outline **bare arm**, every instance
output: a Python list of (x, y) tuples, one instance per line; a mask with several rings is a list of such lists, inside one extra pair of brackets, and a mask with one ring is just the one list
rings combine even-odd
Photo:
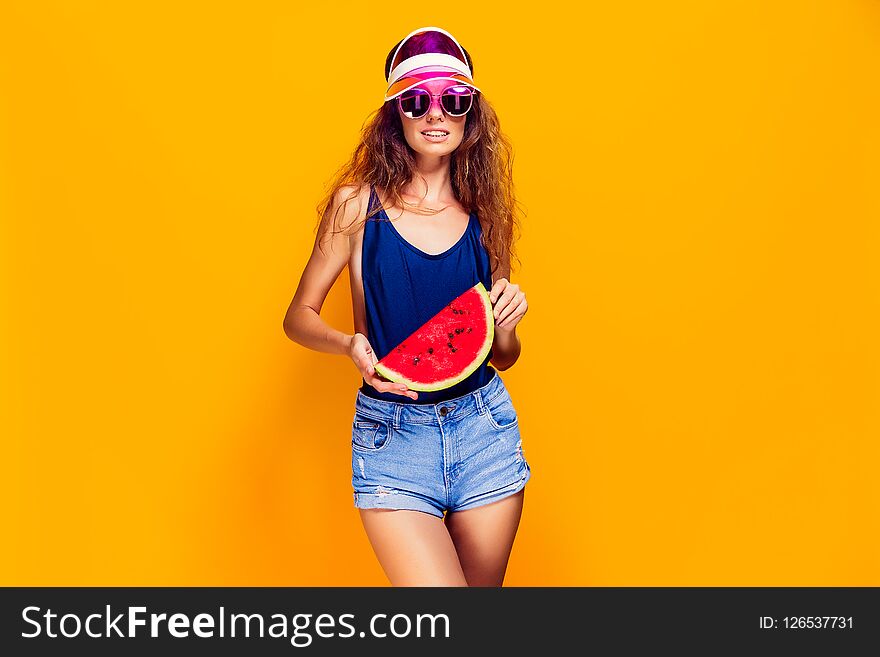
[(303, 271), (298, 286), (284, 318), (283, 327), (286, 335), (293, 341), (308, 348), (321, 352), (345, 355), (350, 357), (367, 383), (380, 392), (391, 392), (418, 399), (417, 392), (408, 390), (406, 386), (378, 378), (372, 365), (378, 360), (366, 336), (359, 333), (351, 335), (329, 326), (320, 316), (320, 311), (328, 293), (351, 257), (351, 235), (357, 233), (364, 217), (369, 196), (369, 186), (363, 185), (357, 196), (346, 204), (338, 219), (334, 219), (334, 212), (355, 189), (352, 185), (341, 188), (334, 198), (328, 221), (332, 222), (333, 232), (319, 230), (311, 255)]
[(502, 371), (510, 368), (519, 358), (521, 351), (521, 341), (516, 332), (516, 326), (527, 308), (524, 294), (519, 289), (518, 285), (509, 283), (510, 269), (509, 262), (505, 262), (496, 273), (490, 295), (492, 301), (495, 318), (494, 336), (492, 350), (493, 354), (491, 363), (497, 370)]
[[(319, 231), (310, 257), (305, 267), (283, 322), (284, 331), (291, 340), (316, 351), (337, 354), (348, 354), (353, 336), (329, 326), (320, 316), (320, 311), (329, 291), (348, 262), (351, 254), (350, 229), (331, 234), (327, 231)], [(349, 186), (341, 189), (336, 195), (330, 217), (335, 231), (347, 226), (353, 227), (366, 204), (363, 200), (363, 191), (354, 199), (347, 204), (339, 219), (334, 221), (331, 214), (354, 189)], [(319, 247), (320, 242), (323, 247), (323, 252)]]
[(521, 341), (516, 332), (515, 327), (509, 330), (500, 329), (496, 327), (493, 345), (493, 357), (491, 363), (497, 370), (502, 371), (510, 368), (519, 358), (521, 351)]

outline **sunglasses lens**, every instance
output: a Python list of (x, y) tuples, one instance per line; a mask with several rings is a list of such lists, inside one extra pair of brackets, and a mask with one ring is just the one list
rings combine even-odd
[(400, 106), (401, 110), (408, 118), (415, 119), (425, 115), (429, 109), (430, 105), (431, 97), (427, 91), (417, 88), (413, 88), (403, 93), (400, 97)]
[(473, 92), (471, 88), (463, 85), (448, 88), (441, 97), (441, 101), (444, 109), (450, 116), (461, 116), (465, 114), (470, 110), (473, 100)]

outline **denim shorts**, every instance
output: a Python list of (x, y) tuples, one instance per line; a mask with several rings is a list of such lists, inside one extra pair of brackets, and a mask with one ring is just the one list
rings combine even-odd
[(509, 394), (496, 370), (490, 382), (466, 395), (433, 404), (401, 403), (374, 399), (358, 391), (352, 428), (352, 480), (355, 507), (418, 510), (443, 518), (445, 511), (458, 511), (487, 504), (518, 492), (530, 478), (531, 470), (524, 456), (517, 415)]

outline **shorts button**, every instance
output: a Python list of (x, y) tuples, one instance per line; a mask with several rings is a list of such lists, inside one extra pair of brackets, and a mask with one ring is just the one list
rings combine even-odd
[(439, 411), (441, 415), (441, 416), (445, 416), (448, 412), (449, 409), (448, 408), (444, 406), (445, 407), (441, 407)]

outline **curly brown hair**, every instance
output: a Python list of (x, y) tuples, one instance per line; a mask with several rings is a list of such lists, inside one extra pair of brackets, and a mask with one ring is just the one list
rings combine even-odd
[[(482, 227), (482, 240), (490, 259), (493, 275), (500, 267), (509, 270), (512, 257), (519, 261), (515, 251), (515, 242), (521, 231), (520, 208), (515, 196), (512, 169), (514, 156), (511, 142), (501, 130), (500, 123), (496, 113), (482, 92), (477, 92), (473, 106), (467, 115), (463, 140), (450, 157), (451, 182), (456, 199), (467, 210), (476, 213)], [(361, 138), (349, 161), (338, 169), (326, 195), (317, 206), (319, 220), (317, 225), (319, 248), (322, 237), (327, 233), (347, 232), (352, 224), (339, 227), (339, 217), (346, 204), (358, 196), (363, 184), (375, 185), (396, 205), (420, 214), (435, 214), (439, 212), (417, 207), (403, 200), (401, 191), (413, 178), (416, 162), (414, 152), (406, 141), (396, 103), (389, 100), (370, 114), (361, 129)], [(429, 45), (435, 50), (444, 48), (443, 44), (426, 42), (415, 37), (407, 41), (402, 50), (404, 58), (416, 54)], [(334, 201), (342, 187), (351, 186), (351, 193), (334, 209)], [(391, 58), (399, 43), (389, 52), (386, 62), (386, 81), (390, 70)], [(364, 219), (369, 220), (381, 210), (376, 203)], [(449, 54), (461, 56), (456, 48), (449, 47)], [(473, 66), (469, 52), (464, 51), (472, 72)]]

